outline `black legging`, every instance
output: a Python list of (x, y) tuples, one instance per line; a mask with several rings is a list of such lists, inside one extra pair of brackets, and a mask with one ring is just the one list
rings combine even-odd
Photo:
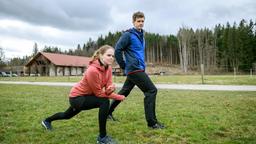
[(64, 112), (60, 112), (53, 115), (47, 118), (46, 117), (46, 121), (51, 122), (55, 120), (69, 119), (76, 115), (81, 111), (83, 110), (87, 110), (95, 108), (99, 108), (98, 118), (99, 120), (99, 124), (100, 136), (102, 137), (106, 135), (106, 124), (109, 106), (109, 99), (105, 98), (98, 97), (94, 96), (80, 96), (72, 98), (69, 99), (70, 103), (71, 106)]
[[(155, 105), (156, 101), (157, 89), (151, 80), (145, 72), (136, 72), (138, 73), (128, 74), (125, 82), (122, 88), (118, 93), (118, 94), (125, 95), (125, 97), (127, 97), (135, 85), (143, 91), (145, 97), (144, 98), (144, 105), (145, 115), (148, 125), (149, 126), (150, 126), (154, 125), (157, 121), (156, 115), (155, 112)], [(113, 100), (110, 107), (109, 112), (109, 114), (113, 114), (112, 113), (121, 101), (115, 100)]]

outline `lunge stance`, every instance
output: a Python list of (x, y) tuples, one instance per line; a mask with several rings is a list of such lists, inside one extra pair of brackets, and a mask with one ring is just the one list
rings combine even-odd
[(69, 119), (73, 117), (83, 110), (87, 110), (95, 108), (99, 108), (98, 116), (99, 130), (99, 135), (97, 139), (97, 143), (104, 144), (111, 144), (115, 142), (111, 137), (107, 135), (106, 128), (106, 122), (108, 114), (109, 106), (109, 99), (113, 99), (121, 101), (125, 98), (123, 95), (119, 95), (114, 93), (115, 87), (112, 81), (112, 69), (110, 65), (114, 62), (114, 49), (110, 46), (104, 45), (95, 52), (89, 64), (88, 68), (85, 72), (81, 81), (76, 84), (71, 90), (69, 96), (70, 107), (64, 112), (60, 112), (48, 117), (42, 121), (42, 125), (48, 130), (52, 130), (51, 122), (57, 120)]

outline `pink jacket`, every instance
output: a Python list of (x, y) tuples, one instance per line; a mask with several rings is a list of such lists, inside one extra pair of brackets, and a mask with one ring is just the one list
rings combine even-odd
[(95, 61), (90, 61), (88, 69), (85, 71), (83, 76), (82, 80), (73, 86), (70, 92), (69, 96), (71, 97), (82, 96), (93, 95), (99, 97), (104, 97), (118, 100), (122, 100), (123, 98), (123, 96), (113, 93), (109, 94), (105, 91), (111, 84), (112, 86), (112, 69), (110, 65), (106, 70), (104, 66), (101, 66), (98, 60), (93, 60)]

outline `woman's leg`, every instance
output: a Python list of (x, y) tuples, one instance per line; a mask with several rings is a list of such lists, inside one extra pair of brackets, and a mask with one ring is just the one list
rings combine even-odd
[(72, 108), (71, 106), (64, 112), (60, 112), (53, 115), (47, 118), (41, 122), (42, 126), (46, 128), (46, 130), (52, 130), (51, 122), (55, 120), (69, 119), (71, 118), (80, 112), (81, 111), (74, 108)]
[(91, 96), (81, 96), (76, 98), (72, 101), (71, 102), (71, 106), (77, 108), (75, 109), (83, 110), (87, 110), (95, 108), (99, 108), (98, 119), (100, 135), (100, 137), (102, 137), (106, 136), (106, 124), (109, 107), (109, 99), (101, 97)]
[(53, 115), (45, 119), (45, 121), (50, 122), (54, 121), (55, 120), (69, 119), (71, 118), (80, 112), (81, 111), (74, 108), (71, 107), (71, 106), (64, 112), (60, 112)]
[(99, 125), (100, 137), (105, 137), (107, 133), (106, 132), (106, 124), (109, 107), (109, 99), (100, 97), (92, 96), (81, 96), (74, 98), (70, 98), (70, 102), (71, 106), (64, 112), (60, 112), (53, 115), (45, 119), (45, 121), (50, 123), (55, 120), (68, 119), (72, 118), (74, 116), (83, 110), (87, 110), (95, 108), (99, 108), (98, 119)]
[(105, 98), (104, 98), (99, 101), (100, 103), (99, 111), (98, 115), (99, 123), (100, 137), (105, 137), (107, 133), (106, 132), (106, 123), (108, 114), (109, 106), (109, 100)]

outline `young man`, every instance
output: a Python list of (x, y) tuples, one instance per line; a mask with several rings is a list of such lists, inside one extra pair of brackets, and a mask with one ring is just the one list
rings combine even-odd
[[(115, 48), (115, 54), (116, 60), (122, 69), (124, 69), (125, 73), (127, 76), (126, 80), (122, 88), (117, 94), (123, 95), (127, 97), (135, 85), (142, 90), (145, 96), (144, 99), (144, 107), (146, 120), (149, 127), (155, 129), (162, 129), (166, 127), (163, 124), (159, 123), (156, 117), (155, 111), (155, 107), (156, 99), (157, 89), (148, 76), (145, 72), (145, 63), (144, 59), (145, 51), (145, 44), (143, 27), (145, 18), (143, 12), (134, 13), (132, 18), (134, 27), (124, 32), (118, 41)], [(111, 104), (108, 118), (116, 121), (112, 114), (114, 110), (121, 101), (115, 99)], [(125, 62), (123, 57), (123, 53), (125, 57)]]

